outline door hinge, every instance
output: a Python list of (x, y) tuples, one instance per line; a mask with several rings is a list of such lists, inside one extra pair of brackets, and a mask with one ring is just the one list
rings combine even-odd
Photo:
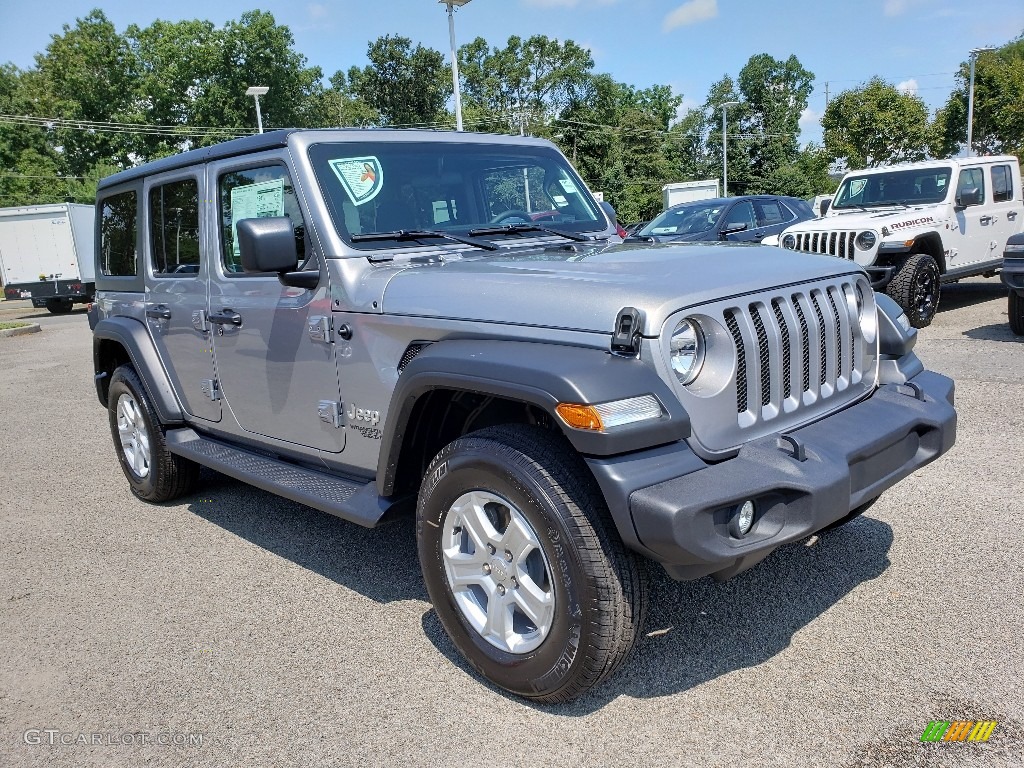
[(343, 408), (341, 402), (323, 400), (318, 403), (318, 415), (321, 422), (332, 425), (336, 428), (341, 428), (344, 426), (343, 415)]
[(310, 316), (307, 321), (307, 328), (309, 336), (312, 341), (318, 341), (328, 343), (332, 342), (332, 325), (330, 316)]
[(221, 394), (218, 381), (214, 379), (210, 379), (201, 381), (201, 389), (204, 396), (215, 402), (221, 400)]

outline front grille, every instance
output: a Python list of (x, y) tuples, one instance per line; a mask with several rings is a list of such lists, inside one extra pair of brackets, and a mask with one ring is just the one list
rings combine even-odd
[(827, 231), (825, 232), (808, 232), (794, 233), (796, 241), (795, 250), (830, 255), (846, 259), (854, 259), (854, 242), (857, 231)]
[(739, 427), (745, 430), (756, 425), (774, 422), (787, 414), (796, 414), (828, 400), (839, 401), (842, 393), (855, 394), (852, 389), (864, 380), (868, 371), (859, 367), (874, 359), (864, 347), (856, 305), (856, 286), (853, 278), (845, 278), (829, 284), (801, 287), (723, 308), (722, 317), (736, 348), (735, 405)]

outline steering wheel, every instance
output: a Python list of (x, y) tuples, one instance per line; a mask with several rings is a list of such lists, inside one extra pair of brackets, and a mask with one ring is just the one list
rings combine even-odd
[(516, 223), (530, 223), (532, 220), (531, 214), (525, 211), (517, 209), (510, 209), (494, 217), (490, 221), (491, 224), (499, 224), (506, 223), (506, 220), (516, 218), (520, 219), (522, 221)]

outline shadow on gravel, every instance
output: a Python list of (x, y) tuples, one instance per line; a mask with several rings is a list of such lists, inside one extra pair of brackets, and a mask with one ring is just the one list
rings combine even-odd
[[(788, 647), (794, 634), (832, 607), (861, 583), (878, 577), (889, 566), (888, 553), (894, 537), (890, 525), (864, 516), (815, 540), (813, 538), (781, 547), (759, 565), (726, 583), (707, 578), (691, 582), (673, 582), (659, 566), (651, 564), (651, 600), (646, 626), (630, 658), (608, 682), (576, 701), (559, 707), (534, 706), (537, 710), (555, 715), (573, 717), (590, 714), (621, 696), (639, 699), (671, 695), (691, 689), (720, 676), (764, 662)], [(454, 664), (496, 692), (521, 702), (477, 677), (447, 637), (433, 609), (424, 615), (422, 623), (427, 638)]]
[(964, 331), (963, 335), (972, 339), (991, 341), (1008, 342), (1021, 344), (1024, 343), (1024, 337), (1015, 335), (1010, 329), (1008, 321), (987, 325)]
[(955, 283), (942, 286), (938, 311), (941, 312), (973, 306), (1001, 298), (1005, 300), (1009, 290), (998, 277), (989, 278), (986, 282), (973, 282)]
[[(630, 658), (612, 679), (578, 701), (558, 708), (536, 707), (546, 713), (574, 717), (594, 712), (618, 697), (652, 698), (681, 692), (733, 671), (760, 664), (786, 648), (795, 633), (845, 597), (861, 583), (878, 577), (889, 565), (888, 554), (893, 538), (891, 526), (872, 518), (860, 517), (843, 527), (811, 539), (783, 546), (753, 569), (723, 584), (707, 578), (692, 582), (674, 582), (658, 566), (651, 564), (651, 601), (646, 626)], [(378, 602), (428, 599), (419, 570), (413, 520), (407, 517), (377, 529), (367, 529), (264, 492), (211, 471), (203, 470), (201, 491), (187, 506), (198, 516), (246, 540)], [(434, 611), (428, 609), (422, 619), (424, 633), (437, 650), (468, 675), (514, 701), (522, 701), (489, 685), (472, 671), (446, 635)]]
[(378, 602), (385, 603), (397, 600), (428, 599), (420, 573), (412, 518), (404, 518), (375, 529), (368, 529), (260, 490), (204, 468), (199, 492), (188, 505), (189, 510), (204, 519), (256, 545)]

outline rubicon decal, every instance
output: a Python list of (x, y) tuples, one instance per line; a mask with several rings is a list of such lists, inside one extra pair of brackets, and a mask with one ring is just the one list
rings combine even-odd
[(924, 742), (936, 742), (940, 741), (949, 742), (984, 742), (988, 741), (999, 721), (931, 721), (925, 729), (920, 740)]
[(911, 220), (895, 223), (890, 225), (891, 229), (896, 230), (902, 229), (910, 227), (932, 223), (934, 222), (934, 218), (929, 216)]

